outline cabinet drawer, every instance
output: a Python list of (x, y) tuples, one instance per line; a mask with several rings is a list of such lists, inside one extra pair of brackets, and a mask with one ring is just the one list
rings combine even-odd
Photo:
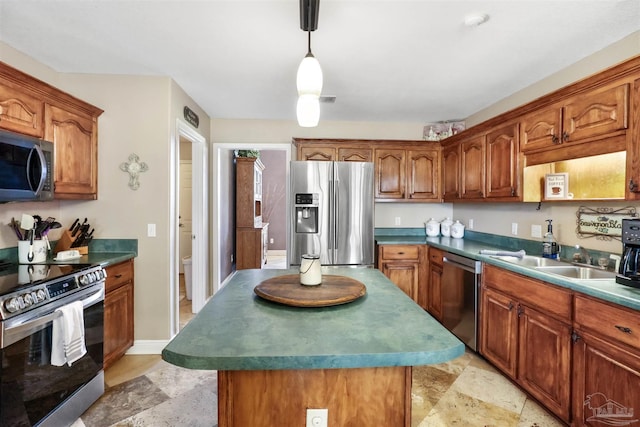
[(608, 338), (612, 338), (636, 348), (640, 350), (640, 312), (635, 311), (624, 307), (616, 306), (577, 295), (575, 298), (575, 322), (580, 326), (591, 330)]
[(119, 287), (133, 279), (133, 260), (127, 261), (106, 267), (107, 278), (105, 284), (105, 292), (109, 292)]
[(419, 260), (419, 250), (417, 245), (382, 245), (382, 259), (387, 260), (401, 259), (404, 260)]
[(501, 291), (514, 297), (521, 302), (525, 304), (540, 308), (551, 315), (565, 321), (570, 322), (572, 311), (572, 294), (571, 292), (540, 281), (485, 264), (483, 280), (485, 286)]
[(441, 265), (443, 264), (443, 251), (440, 250), (432, 247), (430, 247), (429, 250), (429, 262)]

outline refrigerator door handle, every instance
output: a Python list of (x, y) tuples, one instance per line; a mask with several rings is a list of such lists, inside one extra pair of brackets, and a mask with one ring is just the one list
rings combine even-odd
[[(333, 191), (334, 205), (332, 209), (334, 213), (333, 230), (333, 239), (334, 241), (333, 248), (336, 254), (338, 249), (338, 236), (340, 219), (339, 216), (340, 209), (339, 208), (339, 190), (340, 185), (338, 171), (336, 166), (334, 166), (334, 179), (333, 184), (334, 188)], [(333, 256), (337, 258), (337, 254)], [(333, 261), (336, 262), (336, 260)]]
[(329, 181), (329, 194), (330, 196), (328, 200), (329, 206), (328, 212), (329, 220), (328, 239), (328, 243), (327, 254), (332, 264), (334, 261), (334, 250), (333, 250), (335, 243), (335, 230), (336, 212), (334, 207), (335, 201), (335, 184), (334, 180), (335, 176), (335, 171), (332, 166), (329, 175), (328, 173)]

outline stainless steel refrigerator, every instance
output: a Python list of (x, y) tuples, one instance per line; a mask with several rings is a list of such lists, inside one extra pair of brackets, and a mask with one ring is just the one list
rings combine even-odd
[(321, 265), (351, 265), (374, 266), (374, 202), (373, 163), (361, 162), (292, 161), (290, 169), (291, 213), (289, 264), (295, 266), (300, 264), (302, 254), (319, 254)]

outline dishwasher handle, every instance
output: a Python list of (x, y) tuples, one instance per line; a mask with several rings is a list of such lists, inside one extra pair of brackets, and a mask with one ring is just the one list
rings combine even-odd
[(482, 264), (481, 262), (468, 258), (457, 255), (451, 253), (445, 252), (443, 255), (443, 263), (452, 265), (456, 267), (475, 274), (481, 274)]

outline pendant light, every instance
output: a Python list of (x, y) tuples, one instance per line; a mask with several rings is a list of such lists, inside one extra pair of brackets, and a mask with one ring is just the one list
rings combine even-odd
[(302, 30), (307, 32), (308, 38), (308, 52), (298, 67), (296, 83), (299, 97), (297, 104), (297, 118), (299, 126), (304, 127), (314, 127), (318, 125), (320, 112), (319, 99), (322, 90), (323, 80), (322, 70), (318, 61), (311, 52), (311, 32), (317, 29), (319, 5), (319, 0), (300, 0), (300, 26)]

